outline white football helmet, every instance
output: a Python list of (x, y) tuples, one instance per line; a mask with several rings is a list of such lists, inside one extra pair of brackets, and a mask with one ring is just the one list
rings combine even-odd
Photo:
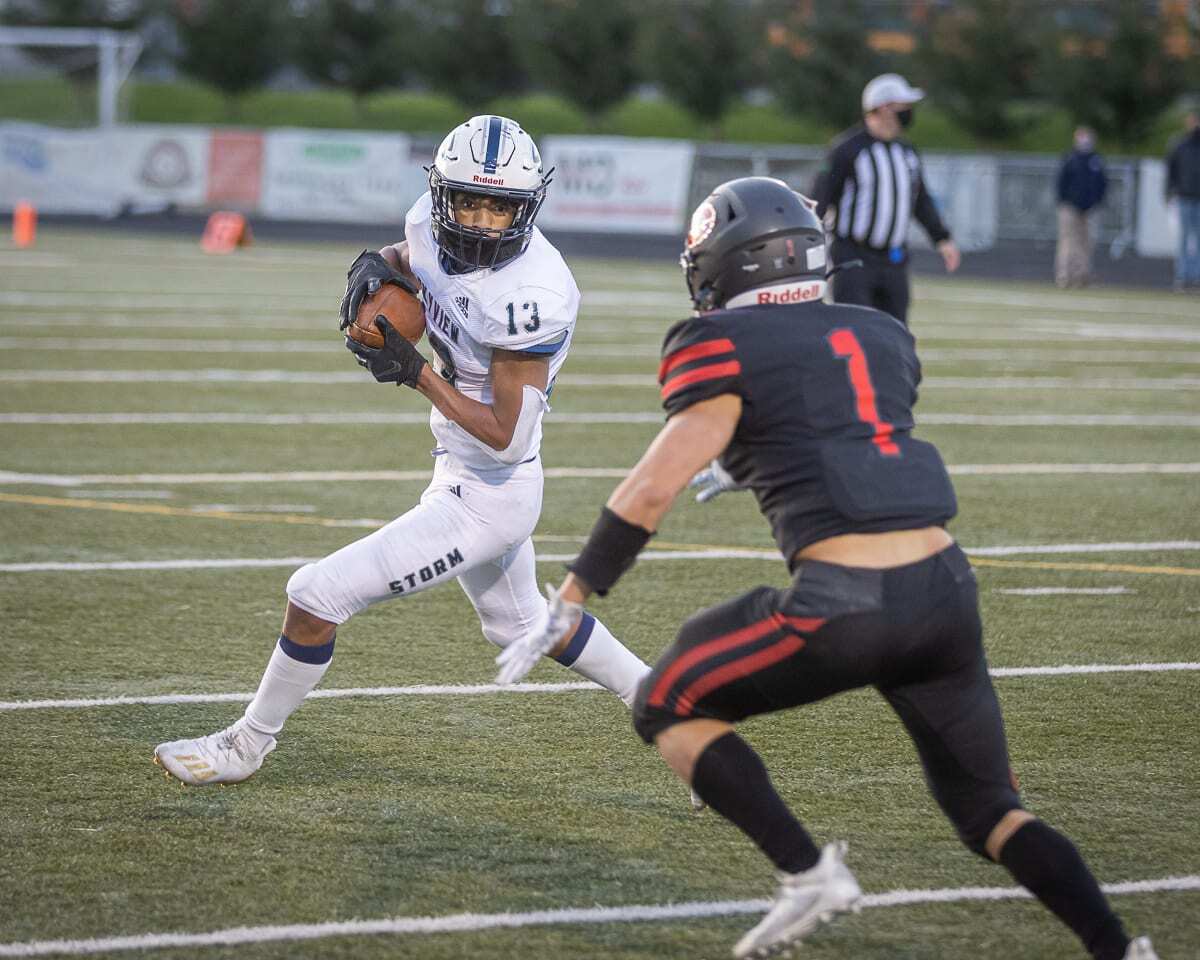
[[(498, 267), (523, 253), (531, 238), (535, 218), (545, 198), (552, 171), (543, 172), (539, 151), (531, 137), (513, 120), (495, 115), (475, 116), (453, 129), (440, 144), (429, 172), (433, 232), (448, 272), (464, 273), (487, 267)], [(514, 203), (517, 209), (511, 226), (501, 231), (485, 230), (460, 224), (454, 219), (453, 196), (460, 192), (501, 197)]]

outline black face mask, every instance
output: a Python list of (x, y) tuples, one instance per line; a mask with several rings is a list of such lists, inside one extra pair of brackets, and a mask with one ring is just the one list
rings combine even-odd
[(896, 111), (895, 115), (901, 127), (906, 128), (910, 127), (914, 119), (914, 111), (910, 108), (898, 111)]

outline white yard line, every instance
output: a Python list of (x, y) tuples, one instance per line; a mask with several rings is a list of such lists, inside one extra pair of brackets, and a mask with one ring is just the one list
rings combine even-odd
[[(1172, 328), (1135, 329), (1107, 328), (1090, 326), (1037, 329), (983, 330), (968, 328), (958, 331), (951, 328), (930, 327), (917, 330), (922, 344), (959, 340), (982, 342), (1010, 342), (1026, 344), (1033, 342), (1134, 341), (1141, 343), (1200, 343), (1200, 329)], [(119, 338), (63, 338), (55, 342), (56, 352), (154, 352), (167, 354), (190, 353), (262, 353), (262, 339), (242, 340), (199, 338), (157, 338), (123, 337)], [(572, 356), (656, 357), (660, 356), (660, 344), (655, 341), (606, 344), (584, 343), (572, 348)], [(330, 338), (306, 340), (276, 336), (271, 340), (271, 349), (275, 354), (328, 352), (339, 348), (339, 342), (332, 334)], [(23, 350), (42, 350), (47, 345), (44, 337), (0, 336), (0, 349)]]
[[(254, 385), (335, 384), (363, 385), (367, 382), (362, 371), (331, 371), (249, 370), (209, 368), (190, 370), (0, 370), (0, 382), (21, 383), (231, 383)], [(1200, 377), (1137, 378), (1133, 377), (1089, 378), (1055, 377), (987, 377), (933, 376), (922, 381), (922, 389), (997, 390), (1100, 390), (1189, 391), (1200, 390)], [(631, 387), (658, 390), (658, 383), (650, 374), (568, 374), (557, 379), (556, 386), (567, 388), (596, 387), (600, 388)]]
[[(58, 487), (76, 487), (94, 484), (111, 485), (276, 484), (282, 483), (387, 482), (429, 480), (433, 470), (367, 470), (253, 472), (167, 474), (153, 473), (131, 474), (41, 474), (0, 470), (0, 485), (42, 485)], [(966, 464), (949, 466), (949, 473), (958, 476), (1117, 475), (1200, 474), (1200, 462), (1185, 463), (1060, 463)], [(622, 479), (630, 468), (548, 467), (543, 471), (547, 479)]]
[(992, 592), (1008, 595), (1032, 597), (1040, 597), (1074, 595), (1102, 596), (1115, 595), (1129, 595), (1137, 592), (1123, 586), (1113, 587), (1078, 588), (1058, 587), (1041, 587), (997, 589)]
[(1184, 540), (1169, 541), (1084, 543), (1074, 543), (977, 547), (963, 546), (964, 551), (973, 556), (992, 557), (1019, 555), (1074, 554), (1140, 552), (1161, 552), (1192, 551), (1200, 549), (1200, 541)]
[[(322, 923), (229, 928), (200, 933), (155, 933), (70, 940), (47, 940), (0, 944), (0, 957), (29, 957), (159, 949), (219, 947), (270, 942), (309, 941), (338, 937), (377, 935), (403, 936), (459, 933), (550, 926), (684, 920), (763, 913), (771, 903), (764, 899), (641, 905), (572, 907), (528, 912), (464, 913), (434, 917), (398, 917), (370, 920), (331, 921)], [(1021, 887), (965, 887), (917, 890), (899, 889), (862, 897), (863, 908), (888, 908), (918, 904), (1031, 899), (1031, 895)], [(1102, 888), (1109, 896), (1200, 890), (1200, 876), (1187, 875), (1105, 884)]]
[(999, 361), (1008, 366), (1019, 365), (1034, 365), (1041, 367), (1051, 363), (1127, 365), (1134, 364), (1169, 364), (1200, 365), (1200, 352), (1189, 352), (1172, 349), (1123, 351), (1080, 349), (1065, 350), (1037, 349), (979, 348), (965, 347), (925, 348), (923, 336), (918, 351), (922, 362), (963, 361)]
[[(604, 691), (600, 685), (589, 682), (575, 681), (556, 683), (525, 683), (503, 686), (494, 683), (402, 686), (318, 689), (307, 695), (309, 699), (352, 699), (409, 696), (485, 696), (507, 694), (551, 694)], [(193, 704), (200, 703), (250, 702), (255, 694), (251, 691), (197, 694), (122, 695), (113, 697), (0, 701), (0, 712), (53, 709), (86, 709), (108, 707)], [(1105, 674), (1200, 672), (1200, 662), (1146, 662), (1127, 664), (1093, 664), (995, 668), (989, 668), (990, 675), (998, 679), (1047, 676), (1082, 676)]]
[[(162, 571), (295, 567), (320, 559), (311, 557), (283, 557), (279, 558), (233, 558), (99, 561), (48, 561), (17, 563), (0, 563), (1, 573), (32, 573), (130, 571)], [(986, 557), (1024, 555), (1162, 552), (1186, 552), (1200, 550), (1200, 541), (1174, 541), (1087, 543), (977, 547), (962, 547), (968, 555)], [(778, 561), (782, 559), (777, 550), (748, 548), (699, 548), (692, 550), (646, 550), (639, 554), (639, 561), (717, 560), (736, 559)], [(541, 562), (567, 562), (575, 559), (576, 553), (560, 554), (538, 552), (537, 559)], [(360, 519), (352, 523), (379, 525), (387, 521)], [(558, 537), (547, 537), (552, 540), (563, 540)]]
[[(29, 412), (0, 414), (0, 425), (94, 426), (121, 425), (212, 425), (245, 426), (306, 425), (366, 426), (427, 424), (428, 413), (388, 413), (343, 410), (288, 414), (212, 413), (41, 413)], [(944, 413), (922, 415), (920, 425), (1007, 427), (1097, 426), (1193, 428), (1200, 427), (1200, 414), (1034, 414), (992, 415)], [(553, 422), (579, 424), (631, 425), (660, 424), (665, 420), (659, 412), (595, 412), (561, 413), (551, 412), (547, 418)]]
[(1164, 297), (1157, 297), (1150, 301), (1095, 295), (1059, 295), (1049, 291), (1028, 293), (1005, 291), (996, 288), (940, 290), (920, 287), (916, 300), (934, 303), (978, 305), (988, 307), (1016, 307), (1040, 310), (1052, 309), (1066, 312), (1095, 313), (1131, 317), (1145, 317), (1176, 316), (1195, 321), (1200, 319), (1200, 310), (1193, 301), (1170, 300)]

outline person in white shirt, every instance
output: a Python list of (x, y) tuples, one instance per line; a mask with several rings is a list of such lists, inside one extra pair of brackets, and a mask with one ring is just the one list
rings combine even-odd
[[(384, 321), (385, 345), (375, 350), (347, 338), (346, 345), (380, 383), (411, 386), (430, 400), (435, 462), (433, 479), (415, 507), (373, 533), (297, 570), (288, 581), (283, 629), (257, 691), (242, 717), (218, 733), (159, 744), (154, 759), (168, 774), (189, 785), (239, 782), (259, 770), (287, 719), (322, 678), (332, 659), (336, 628), (373, 603), (404, 597), (455, 578), (475, 607), (485, 638), (503, 648), (536, 627), (547, 616), (547, 602), (537, 589), (532, 534), (542, 507), (543, 477), (539, 449), (548, 396), (569, 349), (581, 297), (568, 266), (534, 224), (550, 181), (534, 141), (512, 119), (479, 115), (452, 129), (439, 147), (429, 173), (429, 189), (406, 214), (405, 241), (360, 256), (351, 267), (340, 317), (345, 330), (364, 298), (391, 282), (421, 295), (436, 368)], [(561, 663), (631, 704), (648, 667), (589, 614), (552, 653)]]

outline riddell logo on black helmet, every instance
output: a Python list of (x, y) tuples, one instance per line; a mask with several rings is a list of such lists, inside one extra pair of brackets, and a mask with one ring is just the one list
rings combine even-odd
[(791, 286), (781, 287), (777, 286), (757, 292), (756, 302), (760, 304), (769, 303), (777, 303), (781, 304), (805, 302), (821, 298), (824, 293), (825, 284), (820, 281), (811, 281)]

